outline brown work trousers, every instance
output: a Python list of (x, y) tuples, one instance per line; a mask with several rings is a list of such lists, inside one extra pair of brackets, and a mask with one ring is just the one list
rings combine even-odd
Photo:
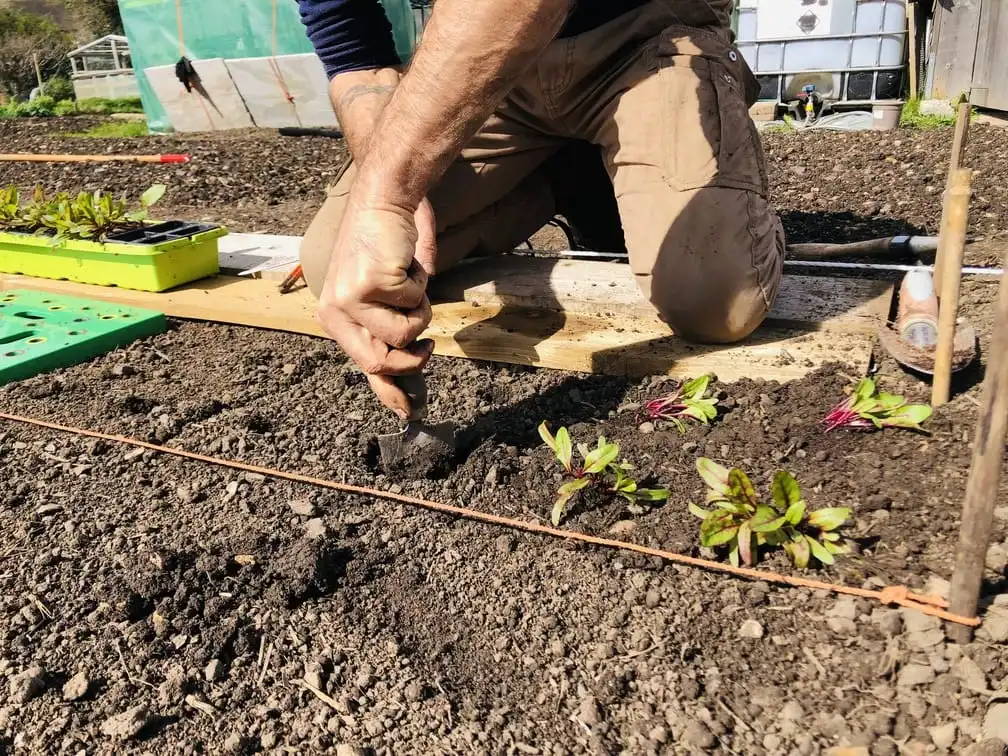
[[(764, 155), (747, 107), (757, 98), (757, 82), (732, 41), (720, 0), (655, 0), (589, 32), (551, 42), (536, 64), (504, 100), (428, 195), (434, 209), (438, 233), (437, 270), (442, 271), (466, 257), (513, 250), (560, 211), (560, 193), (575, 210), (580, 196), (585, 222), (606, 217), (608, 193), (633, 272), (642, 292), (676, 333), (692, 341), (725, 343), (743, 339), (761, 323), (777, 295), (782, 269), (784, 237), (780, 222), (768, 204)], [(321, 289), (354, 174), (353, 165), (333, 187), (302, 241), (301, 258), (307, 283), (316, 296)], [(563, 159), (568, 145), (592, 146), (587, 160)], [(590, 162), (593, 155), (603, 182), (595, 181)]]

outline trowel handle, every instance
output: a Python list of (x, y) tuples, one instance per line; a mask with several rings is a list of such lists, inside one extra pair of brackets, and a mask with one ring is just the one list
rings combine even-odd
[(394, 377), (394, 382), (409, 398), (412, 410), (409, 421), (415, 421), (422, 420), (426, 412), (428, 396), (426, 382), (422, 372)]

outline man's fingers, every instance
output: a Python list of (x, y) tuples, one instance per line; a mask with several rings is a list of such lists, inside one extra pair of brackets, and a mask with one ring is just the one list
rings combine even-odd
[(406, 313), (391, 308), (368, 304), (363, 304), (352, 314), (356, 321), (373, 336), (393, 348), (400, 349), (412, 344), (428, 326), (432, 317), (431, 305), (425, 296), (418, 307)]
[(428, 362), (433, 352), (434, 342), (430, 339), (424, 339), (415, 342), (405, 349), (394, 349), (388, 350), (383, 362), (383, 368), (380, 373), (388, 376), (405, 375), (420, 372)]
[(402, 310), (410, 310), (419, 307), (425, 296), (428, 277), (427, 272), (420, 263), (413, 259), (406, 271), (405, 277), (398, 280), (384, 280), (378, 283), (363, 296), (356, 297), (357, 300), (382, 304)]
[(366, 376), (372, 390), (383, 405), (393, 411), (404, 422), (410, 415), (412, 411), (410, 400), (403, 390), (397, 386), (391, 377), (382, 375), (370, 375)]

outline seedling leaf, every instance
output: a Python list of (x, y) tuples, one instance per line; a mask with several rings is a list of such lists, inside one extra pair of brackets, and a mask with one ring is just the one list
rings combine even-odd
[(739, 528), (737, 534), (739, 555), (743, 563), (749, 566), (754, 564), (753, 534), (749, 522), (745, 522)]
[(755, 507), (758, 502), (753, 484), (749, 478), (742, 470), (736, 468), (729, 471), (728, 481), (730, 489), (730, 495), (736, 499), (742, 500)]
[(845, 523), (851, 514), (850, 508), (826, 508), (813, 511), (809, 513), (807, 521), (811, 527), (826, 531), (834, 531)]
[(728, 483), (729, 471), (709, 458), (699, 458), (696, 463), (698, 472), (703, 480), (711, 490), (725, 496), (731, 495), (731, 488)]
[(812, 554), (818, 561), (824, 565), (832, 565), (835, 561), (832, 554), (818, 541), (811, 536), (806, 535), (805, 540)]
[(162, 184), (155, 184), (146, 190), (140, 197), (141, 206), (145, 209), (157, 203), (163, 196), (166, 190), (166, 185)]

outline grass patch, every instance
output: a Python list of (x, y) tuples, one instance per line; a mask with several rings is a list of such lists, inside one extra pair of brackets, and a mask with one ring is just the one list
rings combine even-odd
[(148, 136), (148, 128), (146, 120), (131, 120), (119, 122), (115, 121), (101, 124), (82, 132), (66, 132), (61, 136), (68, 137), (111, 138), (130, 138)]
[[(924, 114), (920, 112), (920, 99), (913, 99), (907, 101), (904, 105), (901, 116), (900, 125), (902, 127), (926, 130), (950, 126), (954, 126), (956, 121), (956, 115)], [(971, 120), (976, 117), (975, 111), (971, 109)]]

